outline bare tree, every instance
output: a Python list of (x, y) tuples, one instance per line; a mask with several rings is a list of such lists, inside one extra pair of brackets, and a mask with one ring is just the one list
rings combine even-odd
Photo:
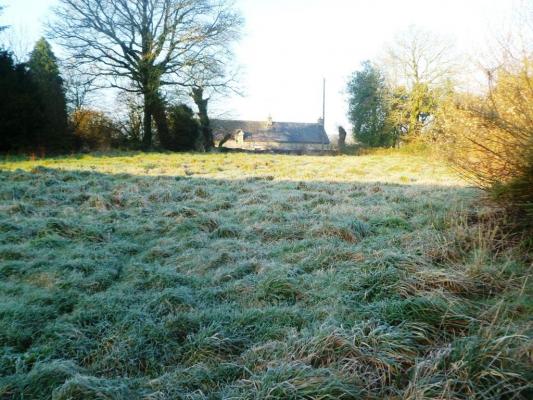
[(458, 60), (453, 51), (454, 47), (452, 42), (434, 33), (411, 25), (407, 30), (398, 34), (396, 40), (387, 47), (385, 64), (388, 68), (389, 79), (393, 79), (397, 85), (406, 85), (409, 89), (422, 84), (431, 86), (440, 84), (454, 77), (458, 68)]
[[(406, 92), (406, 121), (402, 122), (410, 138), (417, 136), (432, 118), (439, 100), (447, 91), (455, 77), (459, 67), (459, 59), (455, 53), (453, 43), (449, 40), (434, 33), (411, 25), (407, 30), (398, 34), (396, 40), (387, 47), (386, 54), (384, 58), (385, 73), (392, 93)], [(391, 98), (393, 103), (399, 99)]]
[(97, 88), (95, 85), (96, 78), (89, 73), (73, 65), (63, 65), (63, 74), (66, 91), (66, 95), (68, 106), (71, 111), (78, 111), (88, 106), (91, 100), (91, 96)]
[(490, 78), (494, 77), (498, 70), (506, 67), (506, 65), (518, 62), (522, 62), (524, 58), (530, 57), (533, 52), (533, 0), (515, 0), (515, 5), (509, 19), (504, 19), (501, 26), (490, 35), (488, 39), (489, 43), (486, 50), (480, 54), (476, 54), (476, 65), (484, 71), (486, 75)]
[[(1, 32), (6, 29), (7, 29), (7, 26), (4, 26), (0, 25), (0, 32)], [(6, 7), (2, 5), (0, 5), (0, 16), (1, 14), (2, 13), (4, 8)]]
[(34, 44), (30, 38), (30, 36), (26, 27), (11, 27), (3, 33), (3, 38), (4, 44), (12, 53), (16, 62), (18, 63), (22, 63), (27, 61)]
[(233, 0), (59, 0), (59, 5), (55, 11), (58, 20), (49, 25), (50, 34), (60, 42), (71, 54), (73, 60), (79, 65), (90, 64), (91, 75), (105, 80), (107, 86), (143, 95), (144, 104), (144, 122), (143, 147), (147, 150), (152, 144), (152, 117), (161, 116), (162, 89), (168, 85), (183, 84), (183, 70), (202, 62), (206, 54), (213, 54), (215, 49), (229, 45), (238, 37), (242, 21), (240, 15), (233, 10)]
[(124, 137), (129, 143), (135, 147), (140, 147), (142, 139), (143, 111), (143, 107), (142, 100), (138, 94), (129, 92), (121, 92), (116, 100), (122, 105), (121, 112), (117, 117)]
[(181, 73), (181, 80), (184, 90), (179, 94), (191, 97), (197, 108), (202, 138), (203, 146), (205, 150), (211, 150), (214, 146), (214, 140), (208, 114), (208, 104), (213, 96), (221, 96), (231, 93), (241, 95), (240, 89), (238, 86), (239, 66), (234, 64), (231, 48), (227, 47), (223, 48), (214, 48), (207, 52), (193, 64), (186, 67)]
[(442, 108), (439, 128), (442, 132), (439, 143), (446, 155), (464, 176), (483, 188), (491, 190), (491, 198), (496, 200), (516, 218), (505, 221), (509, 227), (514, 222), (516, 226), (531, 230), (533, 227), (531, 215), (533, 200), (533, 15), (533, 0), (516, 2), (523, 5), (515, 10), (507, 26), (502, 29), (488, 41), (485, 59), (480, 60), (478, 64), (486, 75), (486, 90), (482, 92), (457, 94)]

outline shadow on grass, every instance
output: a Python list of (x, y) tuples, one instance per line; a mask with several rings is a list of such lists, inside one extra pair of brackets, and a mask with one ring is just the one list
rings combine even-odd
[[(155, 396), (168, 399), (201, 394), (224, 398), (344, 398), (381, 397), (440, 387), (457, 396), (478, 391), (496, 395), (524, 392), (524, 364), (512, 361), (517, 343), (510, 341), (474, 363), (488, 369), (496, 367), (507, 376), (504, 387), (486, 377), (478, 381), (470, 365), (450, 372), (445, 365), (461, 362), (463, 354), (454, 350), (479, 346), (473, 355), (494, 349), (476, 334), (484, 323), (478, 311), (488, 297), (474, 280), (460, 271), (449, 274), (445, 263), (451, 249), (444, 248), (441, 240), (454, 228), (451, 219), (466, 207), (474, 213), (473, 190), (452, 187), (350, 182), (281, 181), (266, 177), (226, 180), (160, 176), (110, 175), (87, 171), (65, 171), (37, 168), (32, 171), (0, 172), (0, 345), (0, 398), (46, 398), (69, 399), (96, 398), (103, 394), (112, 398)], [(423, 374), (415, 387), (410, 379), (413, 373)], [(457, 377), (457, 386), (449, 387), (450, 374)], [(436, 355), (432, 351), (438, 346), (447, 349)], [(419, 364), (435, 366), (421, 372)]]

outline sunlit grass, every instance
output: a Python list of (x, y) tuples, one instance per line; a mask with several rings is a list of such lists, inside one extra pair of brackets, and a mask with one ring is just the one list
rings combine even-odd
[(234, 153), (230, 154), (171, 154), (149, 153), (115, 153), (117, 154), (85, 155), (29, 161), (25, 160), (10, 161), (9, 159), (0, 162), (0, 167), (7, 170), (21, 169), (28, 170), (40, 166), (64, 170), (75, 170), (92, 171), (109, 174), (127, 174), (153, 176), (181, 176), (220, 179), (240, 179), (244, 177), (255, 176), (269, 177), (280, 180), (307, 180), (337, 182), (345, 182), (358, 181), (362, 182), (409, 183), (464, 186), (465, 182), (453, 174), (450, 168), (440, 160), (425, 156), (406, 155), (400, 153), (368, 155), (358, 157), (348, 156), (303, 156)]
[(480, 193), (455, 177), (447, 165), (427, 155), (380, 152), (359, 157), (257, 155), (243, 154), (161, 154), (125, 153), (77, 156), (42, 160), (5, 160), (0, 165), (0, 399), (286, 399), (468, 399), (529, 398), (531, 394), (531, 327), (527, 320), (532, 311), (529, 262), (512, 247), (502, 245), (502, 233), (491, 217), (493, 210), (480, 201)]

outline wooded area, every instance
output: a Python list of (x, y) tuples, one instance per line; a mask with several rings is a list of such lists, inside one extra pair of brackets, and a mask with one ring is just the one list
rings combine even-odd
[[(108, 149), (113, 147), (150, 149), (159, 147), (171, 150), (209, 150), (214, 146), (208, 115), (209, 92), (223, 93), (233, 88), (233, 69), (227, 64), (231, 57), (231, 45), (239, 36), (242, 19), (231, 7), (231, 2), (175, 0), (155, 1), (135, 1), (61, 0), (55, 10), (55, 18), (49, 25), (48, 34), (64, 51), (65, 58), (59, 62), (46, 39), (41, 39), (36, 45), (27, 63), (17, 63), (8, 49), (3, 50), (5, 92), (14, 97), (4, 99), (5, 117), (0, 152), (36, 152), (41, 154), (85, 150)], [(121, 120), (110, 118), (91, 108), (87, 101), (91, 92), (105, 88), (117, 90), (130, 100), (128, 115)], [(197, 107), (198, 120), (175, 98), (186, 93)], [(24, 100), (25, 87), (29, 85), (41, 85), (38, 97)], [(20, 123), (32, 125), (19, 129), (12, 129)], [(70, 125), (66, 120), (66, 110), (70, 111)], [(42, 124), (50, 126), (42, 132)], [(11, 75), (19, 76), (13, 82)]]
[(396, 40), (387, 48), (384, 59), (364, 62), (361, 70), (356, 72), (348, 83), (349, 103), (349, 116), (352, 123), (354, 139), (370, 147), (396, 147), (420, 142), (435, 149), (442, 158), (453, 163), (465, 177), (477, 185), (491, 191), (501, 204), (518, 212), (520, 222), (531, 228), (533, 209), (533, 126), (533, 20), (527, 9), (519, 10), (510, 34), (506, 37), (495, 37), (491, 58), (477, 67), (486, 84), (480, 89), (466, 88), (460, 84), (462, 78), (460, 58), (453, 54), (454, 44), (428, 31), (413, 27), (399, 34)]

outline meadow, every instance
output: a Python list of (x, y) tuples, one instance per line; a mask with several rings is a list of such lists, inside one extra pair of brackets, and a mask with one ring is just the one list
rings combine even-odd
[(434, 156), (385, 151), (361, 156), (291, 156), (287, 155), (114, 153), (32, 160), (19, 158), (0, 161), (0, 399), (323, 399), (532, 399), (533, 368), (531, 259), (495, 221), (498, 213), (483, 197)]

